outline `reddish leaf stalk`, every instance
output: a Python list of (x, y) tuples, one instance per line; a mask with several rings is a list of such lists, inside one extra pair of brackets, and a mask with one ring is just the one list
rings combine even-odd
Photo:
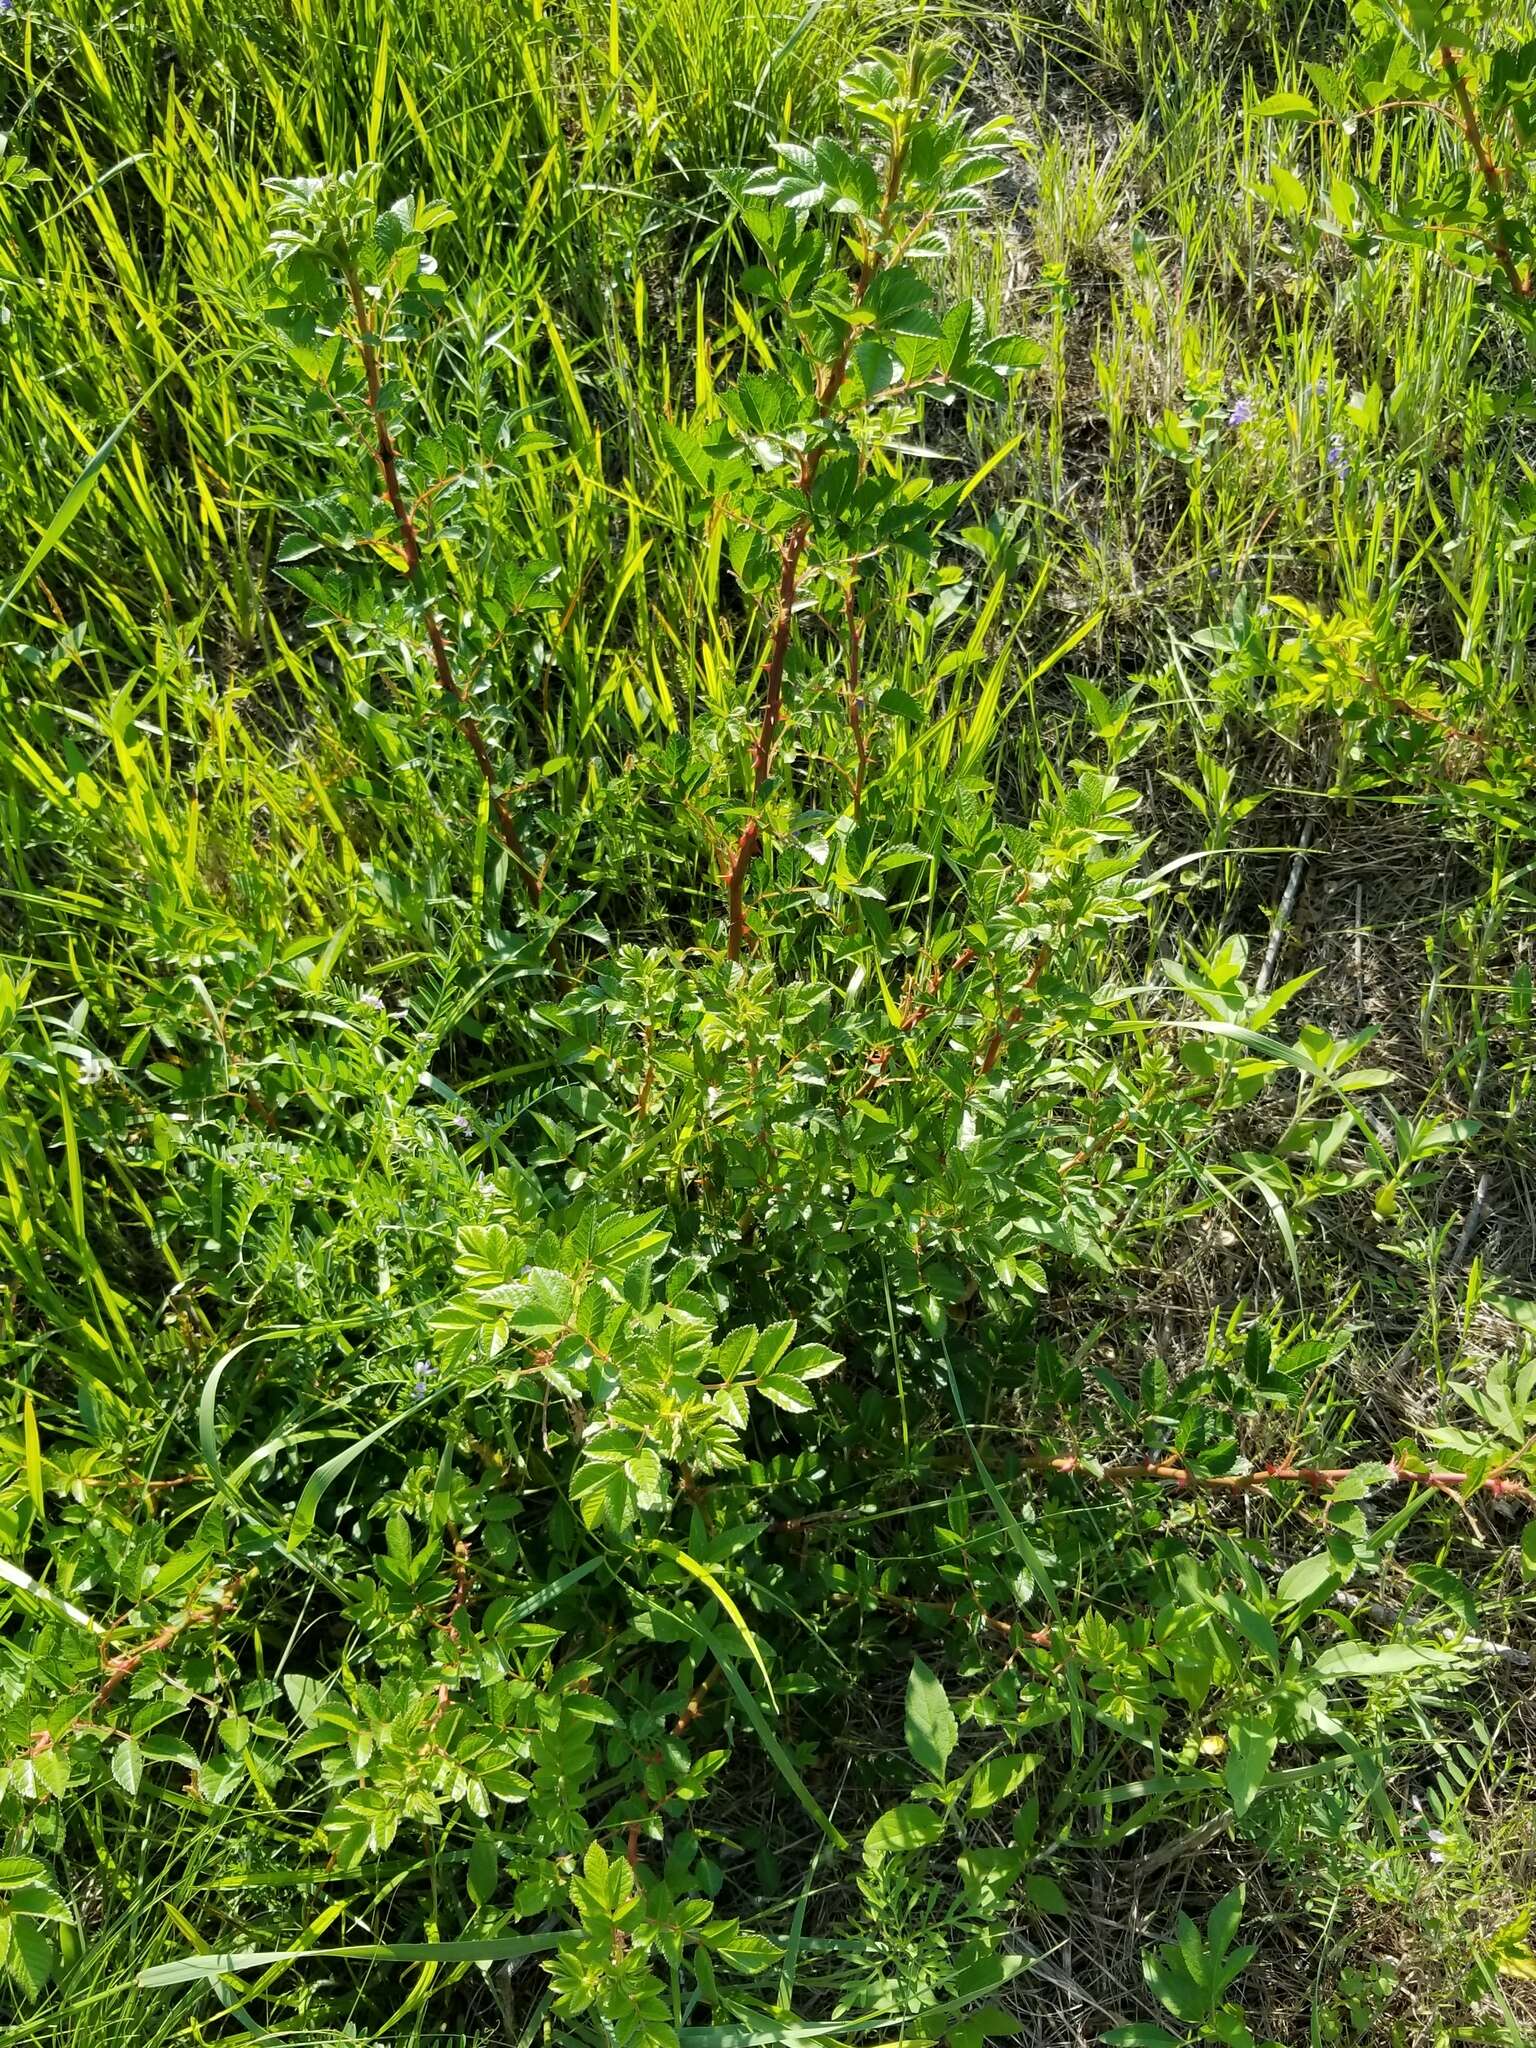
[(375, 436), (375, 452), (387, 500), (396, 525), (408, 579), (423, 603), (423, 619), (436, 680), (447, 697), (457, 706), (457, 726), (469, 746), (489, 792), (499, 838), (517, 865), (530, 906), (537, 908), (542, 894), (542, 879), (529, 860), (509, 804), (498, 786), (498, 777), (482, 728), (470, 708), (468, 694), (455, 676), (440, 619), (424, 588), (421, 545), (415, 519), (401, 486), (396, 453), (382, 399), (377, 343), (363, 291), (355, 272), (348, 270), (344, 274), (355, 318), (368, 395), (368, 405)]
[(472, 1594), (469, 1565), (469, 1549), (462, 1537), (456, 1537), (453, 1546), (453, 1555), (450, 1570), (454, 1589), (447, 1617), (440, 1625), (452, 1640), (456, 1649), (462, 1651), (463, 1647), (457, 1623), (458, 1617), (469, 1605)]
[[(782, 719), (782, 679), (792, 632), (800, 559), (810, 533), (809, 514), (798, 519), (782, 543), (778, 602), (764, 673), (764, 705), (753, 753), (754, 794), (759, 794), (772, 772), (778, 725)], [(802, 466), (800, 488), (808, 496), (819, 462), (820, 450), (810, 453)]]

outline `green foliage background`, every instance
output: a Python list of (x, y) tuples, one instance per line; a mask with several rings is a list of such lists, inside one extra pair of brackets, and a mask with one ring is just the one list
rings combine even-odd
[(824, 2041), (1521, 2042), (1534, 2022), (1529, 1679), (1536, 1377), (1532, 1159), (1532, 172), (1536, 58), (1520, 8), (1081, 0), (1048, 12), (377, 0), (249, 13), (217, 0), (15, 1), (0, 23), (0, 1365), (0, 2010), (16, 2043), (446, 2041), (753, 2048)]

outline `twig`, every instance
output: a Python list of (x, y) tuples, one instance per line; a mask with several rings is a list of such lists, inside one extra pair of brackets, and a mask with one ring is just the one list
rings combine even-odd
[(1484, 1220), (1490, 1181), (1490, 1170), (1484, 1167), (1477, 1180), (1471, 1204), (1447, 1269), (1448, 1273), (1453, 1275), (1459, 1272), (1469, 1255)]
[(1307, 853), (1313, 837), (1314, 821), (1310, 817), (1303, 825), (1283, 895), (1271, 929), (1268, 945), (1256, 984), (1256, 993), (1262, 996), (1267, 993), (1278, 962), (1285, 931), (1294, 911), (1305, 869)]
[(1355, 890), (1355, 925), (1353, 937), (1353, 950), (1358, 1009), (1363, 1018), (1365, 1011), (1365, 987), (1363, 945), (1363, 885), (1357, 882)]

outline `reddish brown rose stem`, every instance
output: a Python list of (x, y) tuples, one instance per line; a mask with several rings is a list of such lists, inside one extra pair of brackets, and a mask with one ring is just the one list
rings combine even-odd
[(744, 890), (746, 874), (761, 845), (760, 828), (756, 819), (750, 819), (743, 831), (726, 872), (728, 931), (727, 956), (732, 961), (739, 959), (746, 933)]
[[(1330, 1493), (1353, 1475), (1354, 1467), (1326, 1468), (1295, 1466), (1287, 1462), (1233, 1474), (1201, 1474), (1171, 1460), (1143, 1460), (1099, 1465), (1072, 1455), (1020, 1459), (1016, 1472), (1033, 1477), (1067, 1477), (1119, 1487), (1141, 1483), (1167, 1485), (1183, 1491), (1200, 1491), (1238, 1495), (1265, 1491), (1281, 1485), (1297, 1485), (1319, 1494)], [(1386, 1463), (1383, 1484), (1401, 1487), (1421, 1486), (1448, 1493), (1461, 1493), (1468, 1475), (1450, 1470), (1415, 1471), (1394, 1461)], [(785, 1519), (768, 1524), (771, 1534), (798, 1534), (819, 1524), (862, 1520), (863, 1509), (837, 1509)], [(1470, 1490), (1502, 1499), (1536, 1500), (1536, 1490), (1526, 1480), (1489, 1473)]]
[[(712, 1672), (698, 1682), (670, 1731), (674, 1739), (681, 1740), (703, 1712), (707, 1694), (715, 1682), (717, 1674)], [(644, 1817), (636, 1817), (626, 1824), (626, 1859), (631, 1869), (638, 1868), (640, 1835)], [(657, 1763), (662, 1762), (662, 1753), (658, 1750), (650, 1755), (648, 1762)], [(652, 1799), (649, 1806), (650, 1811), (663, 1802)]]
[(517, 865), (530, 906), (537, 908), (542, 894), (542, 878), (529, 860), (509, 804), (499, 788), (496, 770), (480, 724), (469, 707), (468, 695), (455, 676), (440, 619), (424, 587), (421, 546), (415, 519), (401, 487), (396, 454), (383, 401), (377, 342), (362, 285), (354, 270), (343, 272), (356, 323), (358, 347), (363, 364), (377, 459), (387, 500), (396, 525), (407, 576), (423, 605), (423, 620), (437, 683), (457, 709), (457, 725), (469, 746), (488, 789), (499, 837)]
[[(772, 773), (778, 728), (782, 718), (783, 677), (792, 635), (801, 560), (811, 531), (810, 497), (824, 449), (819, 445), (805, 452), (797, 482), (808, 507), (788, 530), (780, 544), (780, 570), (777, 603), (764, 664), (764, 702), (752, 759), (754, 800), (759, 798)], [(740, 959), (747, 935), (745, 908), (745, 876), (762, 848), (761, 822), (754, 816), (747, 821), (725, 873), (727, 900), (727, 959)], [(854, 309), (860, 307), (880, 267), (879, 245), (887, 233), (904, 162), (905, 141), (898, 133), (893, 142), (878, 219), (872, 236), (867, 238), (852, 296)], [(851, 321), (835, 359), (818, 373), (817, 403), (821, 421), (828, 420), (846, 378), (858, 325)]]
[[(1297, 1484), (1316, 1492), (1330, 1492), (1352, 1476), (1353, 1468), (1296, 1467), (1287, 1463), (1257, 1468), (1247, 1473), (1219, 1475), (1194, 1473), (1174, 1461), (1143, 1461), (1095, 1466), (1073, 1456), (1023, 1461), (1023, 1469), (1029, 1473), (1084, 1477), (1115, 1486), (1150, 1481), (1180, 1488), (1239, 1494), (1264, 1490), (1280, 1484)], [(1455, 1493), (1465, 1485), (1467, 1475), (1447, 1470), (1415, 1471), (1391, 1461), (1386, 1464), (1383, 1484), (1424, 1487)], [(1492, 1474), (1483, 1478), (1472, 1490), (1504, 1498), (1530, 1498), (1533, 1490), (1523, 1481)]]
[(105, 1677), (93, 1700), (91, 1714), (96, 1716), (106, 1707), (121, 1684), (135, 1673), (145, 1661), (166, 1648), (187, 1628), (221, 1620), (235, 1606), (243, 1580), (238, 1576), (230, 1580), (222, 1595), (206, 1607), (190, 1610), (165, 1625), (136, 1649), (122, 1653), (108, 1660)]
[[(1007, 1033), (1020, 1021), (1023, 1013), (1022, 1005), (1014, 1005), (993, 1029), (982, 1055), (978, 1070), (978, 1078), (985, 1078), (992, 1072), (1003, 1049)], [(1051, 948), (1048, 942), (1041, 946), (1025, 979), (1024, 987), (1029, 993), (1034, 991), (1051, 956)]]
[(1532, 280), (1522, 275), (1509, 246), (1502, 176), (1485, 139), (1472, 96), (1454, 50), (1445, 44), (1440, 51), (1440, 62), (1454, 96), (1463, 133), (1487, 190), (1490, 212), (1490, 230), (1488, 241), (1510, 287), (1518, 298), (1531, 298), (1533, 291)]
[[(783, 676), (792, 633), (800, 560), (810, 532), (809, 513), (798, 518), (781, 543), (778, 600), (764, 670), (764, 703), (752, 756), (753, 796), (759, 798), (772, 773), (778, 726), (781, 720)], [(740, 958), (746, 935), (744, 888), (746, 873), (762, 847), (760, 822), (753, 816), (744, 827), (726, 874), (728, 919), (727, 958), (733, 962)], [(798, 485), (808, 500), (822, 451), (811, 450), (802, 463)]]
[(862, 719), (861, 686), (861, 652), (862, 628), (857, 614), (856, 595), (856, 580), (851, 578), (845, 596), (845, 615), (847, 639), (847, 695), (849, 724), (856, 750), (856, 767), (852, 793), (852, 803), (855, 820), (859, 817), (863, 787), (868, 767), (868, 742)]
[[(778, 726), (782, 715), (782, 682), (792, 631), (800, 559), (809, 536), (810, 520), (807, 514), (795, 522), (781, 546), (781, 564), (777, 606), (764, 673), (764, 705), (752, 758), (754, 794), (759, 794), (771, 774)], [(802, 465), (799, 487), (808, 497), (819, 464), (820, 450), (809, 453)]]

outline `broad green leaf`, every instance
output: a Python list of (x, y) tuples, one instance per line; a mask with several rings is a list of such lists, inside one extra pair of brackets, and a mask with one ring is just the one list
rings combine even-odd
[(923, 1849), (938, 1841), (943, 1831), (943, 1823), (932, 1807), (915, 1803), (905, 1803), (892, 1808), (878, 1818), (866, 1834), (863, 1853), (866, 1864), (878, 1863), (887, 1854)]
[(991, 1914), (1001, 1910), (1009, 1892), (1023, 1875), (1030, 1859), (1027, 1852), (1018, 1848), (978, 1848), (967, 1849), (957, 1859), (957, 1871), (968, 1897), (979, 1912)]
[(10, 1944), (4, 1963), (12, 1978), (28, 1998), (35, 1999), (45, 1990), (54, 1972), (56, 1959), (53, 1947), (43, 1930), (35, 1921), (22, 1915), (10, 1920)]
[(117, 1743), (111, 1752), (111, 1775), (130, 1797), (137, 1793), (143, 1774), (143, 1754), (136, 1740), (130, 1736)]
[(1277, 1743), (1273, 1730), (1262, 1724), (1241, 1720), (1233, 1723), (1228, 1732), (1228, 1750), (1225, 1768), (1225, 1781), (1235, 1814), (1239, 1819), (1245, 1815), (1265, 1782)]
[(1270, 95), (1254, 108), (1255, 118), (1268, 119), (1316, 119), (1319, 112), (1311, 100), (1300, 94), (1282, 91)]
[(783, 1952), (776, 1943), (764, 1936), (740, 1927), (738, 1923), (732, 1921), (703, 1928), (700, 1935), (712, 1952), (733, 1970), (753, 1975), (779, 1961)]
[(1248, 1643), (1260, 1652), (1275, 1670), (1279, 1670), (1280, 1652), (1274, 1629), (1267, 1617), (1236, 1593), (1228, 1589), (1214, 1596), (1212, 1604), (1231, 1621)]
[(790, 1413), (803, 1414), (811, 1412), (815, 1405), (814, 1399), (807, 1393), (802, 1382), (788, 1371), (775, 1371), (764, 1374), (757, 1382), (754, 1390), (774, 1405)]
[(1372, 1645), (1352, 1642), (1334, 1644), (1323, 1651), (1311, 1667), (1312, 1675), (1326, 1682), (1400, 1676), (1444, 1666), (1447, 1660), (1443, 1652), (1401, 1644)]
[(1023, 2031), (1023, 2023), (1017, 2016), (996, 2006), (988, 2006), (966, 2015), (948, 2029), (946, 2037), (948, 2048), (984, 2048), (984, 2044), (993, 2040), (1014, 2038)]
[(507, 1310), (507, 1318), (512, 1328), (524, 1335), (547, 1341), (560, 1336), (570, 1324), (574, 1312), (575, 1296), (572, 1283), (566, 1275), (554, 1269), (533, 1267), (524, 1275)]
[(958, 1740), (958, 1727), (942, 1684), (921, 1659), (915, 1659), (909, 1676), (905, 1702), (905, 1735), (908, 1748), (920, 1768), (941, 1782), (946, 1778), (949, 1759)]
[(495, 1895), (498, 1877), (498, 1855), (496, 1838), (486, 1830), (482, 1830), (475, 1837), (471, 1845), (466, 1865), (466, 1884), (469, 1895), (476, 1908), (486, 1906)]
[(1229, 1890), (1211, 1911), (1207, 1925), (1207, 1941), (1212, 1957), (1219, 1960), (1227, 1956), (1240, 1925), (1244, 1903), (1244, 1892), (1240, 1885)]
[(1039, 1765), (1040, 1759), (1038, 1753), (990, 1758), (978, 1766), (971, 1774), (968, 1797), (968, 1810), (972, 1813), (983, 1813), (1013, 1795)]
[(1294, 1564), (1282, 1575), (1276, 1590), (1278, 1601), (1287, 1604), (1297, 1604), (1310, 1598), (1337, 1576), (1336, 1567), (1327, 1552), (1318, 1552)]

